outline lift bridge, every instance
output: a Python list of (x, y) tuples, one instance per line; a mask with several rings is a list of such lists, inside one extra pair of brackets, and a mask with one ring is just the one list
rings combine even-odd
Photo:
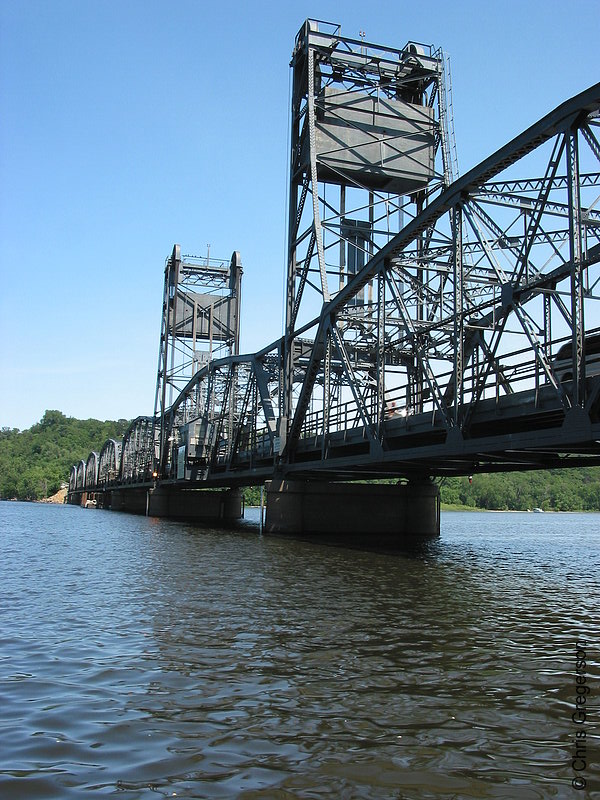
[[(439, 477), (480, 473), (600, 464), (600, 144), (598, 139), (600, 83), (563, 103), (462, 177), (458, 177), (448, 63), (442, 51), (411, 41), (400, 50), (342, 36), (339, 26), (307, 19), (297, 36), (293, 52), (285, 331), (283, 337), (250, 355), (238, 352), (242, 265), (237, 251), (229, 261), (182, 256), (177, 244), (166, 262), (155, 414), (134, 419), (121, 442), (112, 440), (72, 469), (69, 497), (73, 503), (91, 497), (113, 508), (201, 516), (191, 499), (216, 495), (196, 490), (221, 488), (218, 515), (224, 516), (237, 487), (268, 483), (271, 530), (304, 530), (367, 523), (378, 531), (377, 508), (401, 530), (417, 529), (426, 516), (425, 533), (439, 531)], [(364, 480), (398, 478), (390, 487)]]

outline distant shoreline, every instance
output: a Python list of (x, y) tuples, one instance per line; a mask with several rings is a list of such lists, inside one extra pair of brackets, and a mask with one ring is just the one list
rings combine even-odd
[[(500, 514), (504, 513), (517, 514), (522, 514), (537, 513), (532, 509), (523, 510), (515, 509), (490, 509), (441, 503), (441, 511), (446, 512), (464, 512), (468, 513), (475, 512)], [(62, 489), (54, 495), (50, 497), (37, 500), (20, 500), (17, 498), (0, 498), (0, 502), (26, 502), (42, 504), (54, 504), (63, 505), (67, 501), (65, 500), (68, 489)], [(555, 514), (600, 514), (600, 511), (588, 510), (561, 511), (553, 509), (544, 509), (538, 513)], [(251, 509), (260, 510), (260, 506), (246, 504), (244, 509)]]
[[(551, 509), (543, 509), (542, 512), (536, 512), (532, 509), (491, 509), (442, 503), (441, 506), (441, 511), (448, 512), (471, 512), (494, 513), (505, 513), (526, 514), (530, 513), (567, 514), (599, 514), (600, 511), (588, 510), (562, 511)], [(246, 504), (244, 509), (260, 509), (260, 505), (254, 505)]]

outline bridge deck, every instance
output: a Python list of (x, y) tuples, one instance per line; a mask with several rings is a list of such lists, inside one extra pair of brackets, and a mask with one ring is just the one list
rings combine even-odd
[[(588, 397), (597, 397), (592, 424), (587, 414), (576, 408), (565, 410), (551, 386), (481, 401), (470, 425), (470, 435), (465, 439), (458, 429), (446, 428), (440, 416), (429, 413), (392, 417), (384, 422), (381, 438), (375, 443), (368, 438), (366, 429), (362, 425), (328, 435), (326, 451), (322, 435), (306, 436), (300, 440), (294, 462), (287, 464), (283, 472), (272, 456), (260, 451), (241, 451), (232, 464), (225, 458), (217, 458), (206, 477), (202, 477), (206, 464), (198, 463), (189, 479), (164, 478), (160, 485), (193, 488), (257, 485), (277, 475), (306, 480), (341, 480), (387, 478), (401, 476), (456, 476), (482, 472), (519, 470), (600, 464), (597, 443), (600, 439), (600, 376), (588, 381)], [(121, 488), (151, 487), (154, 482), (150, 479), (120, 483)]]

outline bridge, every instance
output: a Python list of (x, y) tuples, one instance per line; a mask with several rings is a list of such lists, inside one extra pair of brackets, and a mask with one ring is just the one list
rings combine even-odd
[[(563, 103), (466, 174), (458, 178), (447, 61), (442, 51), (413, 41), (396, 49), (344, 37), (339, 26), (307, 19), (297, 35), (293, 52), (285, 335), (252, 354), (239, 353), (242, 264), (237, 250), (230, 260), (184, 256), (176, 244), (166, 264), (154, 415), (135, 418), (121, 441), (111, 440), (72, 469), (68, 499), (140, 512), (198, 517), (227, 517), (239, 514), (239, 487), (267, 484), (267, 527), (272, 530), (371, 530), (429, 535), (439, 533), (438, 478), (478, 473), (600, 464), (600, 143), (598, 138), (600, 83)], [(396, 479), (387, 483), (365, 483), (365, 479)]]

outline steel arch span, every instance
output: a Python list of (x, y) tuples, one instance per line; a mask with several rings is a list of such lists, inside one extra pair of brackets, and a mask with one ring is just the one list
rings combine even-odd
[(98, 477), (99, 457), (98, 452), (92, 451), (88, 457), (85, 470), (85, 489), (89, 491), (95, 489), (98, 484)]
[(74, 477), (75, 481), (75, 489), (83, 491), (86, 487), (86, 462), (82, 458), (75, 467), (75, 473)]
[(119, 478), (121, 485), (151, 483), (158, 457), (158, 437), (157, 418), (150, 416), (140, 416), (133, 421), (125, 433), (122, 442)]
[(71, 468), (70, 473), (68, 491), (70, 495), (75, 492), (77, 488), (77, 466), (73, 465)]
[(98, 479), (97, 483), (99, 488), (107, 488), (119, 481), (120, 474), (121, 452), (122, 442), (119, 442), (114, 439), (109, 439), (103, 446), (99, 456), (98, 475)]

